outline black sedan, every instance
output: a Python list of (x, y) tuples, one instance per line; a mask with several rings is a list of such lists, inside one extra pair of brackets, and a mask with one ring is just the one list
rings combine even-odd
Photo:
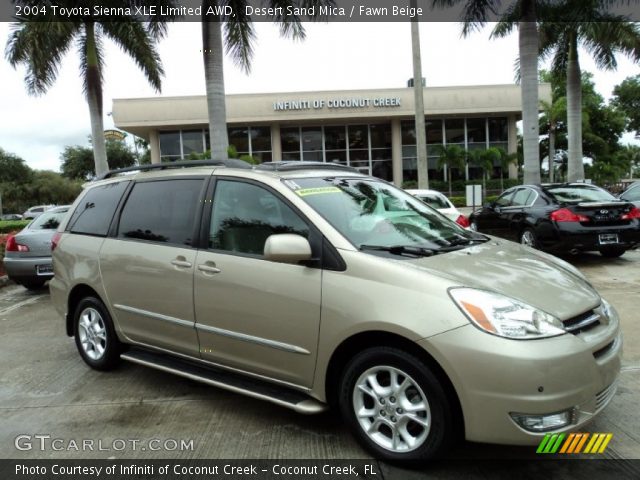
[(615, 197), (599, 187), (582, 183), (564, 184), (523, 185), (506, 190), (498, 199), (473, 213), (470, 217), (471, 229), (516, 241), (529, 246), (554, 253), (590, 251), (598, 251), (605, 257), (617, 257), (640, 244), (640, 209), (629, 202)]

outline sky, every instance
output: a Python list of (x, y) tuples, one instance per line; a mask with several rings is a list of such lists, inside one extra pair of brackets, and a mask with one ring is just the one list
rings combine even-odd
[[(249, 75), (236, 67), (231, 59), (225, 58), (225, 86), (227, 94), (300, 91), (393, 88), (404, 87), (412, 72), (410, 23), (340, 23), (306, 24), (307, 39), (297, 42), (281, 37), (276, 27), (268, 23), (256, 23), (255, 55)], [(63, 60), (56, 82), (44, 96), (29, 97), (24, 84), (24, 68), (13, 69), (3, 57), (0, 62), (0, 147), (23, 158), (31, 168), (59, 171), (61, 153), (66, 145), (87, 145), (90, 129), (88, 108), (82, 91), (77, 52), (72, 50)], [(514, 82), (513, 66), (518, 52), (517, 32), (504, 39), (489, 40), (490, 26), (465, 38), (460, 37), (460, 23), (420, 23), (423, 74), (428, 86), (510, 84)], [(200, 23), (171, 24), (167, 37), (158, 45), (165, 71), (160, 96), (203, 95), (205, 91), (201, 49)], [(114, 99), (157, 96), (133, 61), (114, 44), (107, 42), (104, 85), (105, 129), (114, 128), (110, 113)], [(599, 72), (588, 54), (581, 51), (581, 69), (593, 73), (597, 91), (607, 99), (611, 96), (613, 88), (627, 77), (640, 73), (640, 68), (621, 55), (616, 72)], [(11, 25), (0, 22), (0, 43), (3, 52)], [(626, 135), (623, 140), (630, 141), (633, 135)]]

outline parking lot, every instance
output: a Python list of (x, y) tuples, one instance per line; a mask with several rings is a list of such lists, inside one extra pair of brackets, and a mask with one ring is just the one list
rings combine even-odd
[[(116, 372), (102, 373), (91, 370), (81, 361), (72, 339), (65, 336), (61, 319), (54, 312), (46, 289), (34, 294), (18, 286), (10, 285), (0, 289), (0, 361), (3, 373), (0, 380), (0, 458), (113, 458), (117, 459), (204, 458), (238, 459), (247, 458), (329, 459), (336, 458), (360, 459), (369, 457), (356, 443), (335, 413), (330, 412), (317, 416), (303, 416), (283, 408), (143, 367), (125, 363)], [(607, 409), (589, 428), (589, 432), (611, 432), (613, 437), (605, 453), (607, 458), (640, 459), (640, 417), (637, 413), (640, 402), (640, 320), (638, 312), (640, 295), (640, 251), (632, 251), (617, 259), (606, 259), (595, 253), (567, 258), (583, 272), (620, 313), (625, 340), (623, 369), (617, 394)], [(494, 459), (537, 457), (533, 447), (509, 447), (463, 443), (452, 453), (453, 458)], [(40, 434), (63, 440), (53, 449), (50, 440), (16, 443), (17, 436)], [(68, 446), (70, 441), (93, 440), (95, 448), (80, 452)]]

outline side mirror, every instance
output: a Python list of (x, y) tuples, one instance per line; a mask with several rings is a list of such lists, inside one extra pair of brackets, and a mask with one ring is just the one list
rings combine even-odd
[(280, 263), (297, 264), (301, 262), (310, 260), (312, 257), (311, 247), (307, 239), (299, 235), (293, 234), (275, 234), (268, 237), (265, 243), (264, 250), (264, 258), (267, 260)]

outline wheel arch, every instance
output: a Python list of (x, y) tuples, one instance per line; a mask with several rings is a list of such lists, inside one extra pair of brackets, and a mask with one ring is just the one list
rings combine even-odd
[(74, 336), (74, 329), (73, 318), (76, 307), (81, 300), (89, 296), (92, 296), (100, 300), (102, 300), (100, 296), (93, 288), (86, 284), (78, 284), (70, 291), (67, 302), (66, 328), (66, 332), (69, 337)]
[(448, 398), (451, 402), (455, 424), (455, 435), (459, 438), (464, 438), (464, 415), (457, 391), (446, 373), (439, 363), (425, 350), (412, 341), (400, 335), (385, 331), (369, 331), (356, 334), (346, 339), (336, 348), (331, 357), (325, 375), (325, 390), (326, 400), (333, 409), (337, 406), (338, 398), (339, 383), (346, 365), (356, 354), (368, 348), (377, 347), (394, 347), (411, 354), (423, 361), (430, 369), (440, 382)]

